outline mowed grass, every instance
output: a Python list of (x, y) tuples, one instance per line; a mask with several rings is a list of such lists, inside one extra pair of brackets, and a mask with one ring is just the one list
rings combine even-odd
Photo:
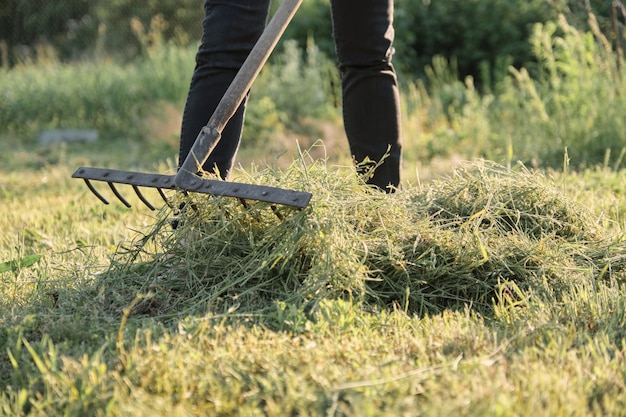
[[(328, 73), (327, 62), (308, 50), (307, 61), (294, 47), (286, 48), (280, 60), (258, 79), (248, 115), (241, 161), (269, 162), (267, 167), (246, 166), (232, 179), (311, 191), (315, 195), (309, 208), (299, 211), (228, 199), (172, 195), (174, 206), (187, 201), (178, 230), (169, 226), (175, 214), (167, 206), (152, 213), (134, 197), (132, 211), (115, 202), (104, 207), (71, 173), (78, 166), (91, 165), (151, 172), (173, 172), (177, 130), (180, 105), (190, 76), (191, 50), (164, 49), (130, 66), (80, 64), (76, 67), (48, 66), (1, 73), (4, 123), (0, 145), (0, 353), (0, 414), (12, 416), (231, 415), (394, 416), (491, 415), (618, 416), (626, 414), (626, 331), (624, 213), (626, 205), (623, 164), (622, 69), (607, 48), (597, 48), (599, 34), (581, 36), (562, 21), (558, 26), (537, 26), (533, 40), (540, 63), (537, 81), (524, 71), (514, 71), (495, 94), (478, 95), (471, 82), (450, 81), (435, 61), (429, 93), (421, 83), (404, 88), (405, 182), (402, 193), (388, 195), (374, 192), (356, 181), (330, 92), (316, 88)], [(99, 143), (42, 147), (34, 144), (37, 132), (53, 127), (96, 127), (103, 134)], [(532, 171), (515, 160), (529, 161), (527, 166), (552, 167), (552, 171)], [(312, 146), (321, 137), (328, 147)]]
[[(47, 162), (39, 169), (14, 169), (0, 172), (1, 197), (0, 278), (0, 409), (4, 415), (263, 415), (368, 416), (391, 415), (558, 415), (623, 415), (626, 403), (624, 256), (624, 173), (602, 169), (573, 173), (537, 173), (520, 166), (509, 169), (487, 162), (468, 163), (430, 183), (407, 184), (401, 194), (383, 195), (358, 184), (351, 169), (311, 158), (304, 151), (289, 169), (251, 168), (236, 174), (239, 180), (307, 190), (314, 194), (311, 206), (301, 212), (281, 208), (278, 216), (265, 204), (242, 205), (237, 200), (192, 196), (180, 227), (174, 231), (168, 226), (173, 215), (168, 207), (154, 213), (138, 204), (130, 211), (118, 204), (102, 205), (71, 173), (76, 165), (107, 163), (106, 152), (89, 161), (90, 145), (77, 151), (47, 150)], [(168, 171), (168, 163), (157, 160), (140, 169)]]

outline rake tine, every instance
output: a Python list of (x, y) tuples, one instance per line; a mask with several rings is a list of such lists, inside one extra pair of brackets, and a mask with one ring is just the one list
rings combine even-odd
[(161, 188), (157, 188), (157, 190), (159, 194), (164, 201), (170, 208), (174, 208), (174, 207), (165, 194)]
[(101, 201), (108, 206), (109, 202), (102, 194), (98, 192), (88, 179), (84, 178), (84, 181), (91, 192)]
[[(169, 193), (164, 193), (165, 189), (174, 190), (177, 196), (188, 196), (192, 193), (198, 193), (215, 197), (232, 197), (246, 201), (241, 203), (246, 207), (252, 207), (251, 201), (257, 201), (288, 206), (302, 209), (307, 206), (312, 196), (310, 193), (267, 186), (221, 181), (199, 178), (194, 176), (184, 177), (176, 184), (177, 178), (171, 175), (154, 174), (89, 167), (80, 167), (72, 174), (72, 178), (82, 178), (90, 190), (102, 203), (109, 204), (106, 197), (93, 187), (94, 181), (106, 182), (117, 197), (125, 206), (130, 207), (130, 203), (114, 188), (120, 189), (118, 184), (137, 186), (140, 190), (135, 192), (140, 199), (144, 187), (155, 188), (165, 203), (171, 208), (175, 209), (177, 199), (172, 199)], [(149, 196), (141, 200), (148, 207), (159, 207), (150, 202), (146, 202)], [(196, 210), (194, 199), (185, 199), (186, 203)]]
[(143, 195), (140, 190), (138, 186), (134, 185), (132, 185), (133, 189), (138, 197), (150, 210), (154, 211), (156, 209), (155, 208)]
[(274, 205), (271, 205), (271, 209), (276, 216), (277, 216), (279, 220), (283, 221), (284, 220), (284, 216), (280, 213), (279, 209)]
[(109, 186), (115, 195), (127, 208), (131, 208), (131, 204), (120, 194), (112, 182), (107, 182)]
[(242, 198), (239, 198), (239, 200), (243, 206), (246, 211), (249, 207), (249, 205), (248, 205), (246, 200)]

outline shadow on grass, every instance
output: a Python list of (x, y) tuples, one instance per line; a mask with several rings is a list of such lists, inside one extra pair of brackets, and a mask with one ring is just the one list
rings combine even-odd
[[(69, 287), (39, 292), (40, 297), (13, 318), (3, 317), (7, 325), (0, 330), (0, 385), (12, 410), (27, 412), (42, 399), (66, 410), (81, 404), (72, 400), (77, 384), (88, 380), (89, 396), (82, 404), (104, 410), (114, 398), (113, 386), (128, 388), (127, 378), (136, 378), (135, 385), (153, 389), (144, 377), (152, 367), (162, 365), (145, 358), (145, 375), (131, 372), (129, 362), (149, 352), (177, 361), (177, 345), (197, 321), (204, 345), (191, 349), (194, 355), (204, 355), (204, 346), (215, 346), (230, 331), (269, 329), (274, 338), (283, 332), (290, 335), (325, 327), (324, 338), (335, 330), (328, 323), (358, 327), (360, 321), (402, 313), (407, 317), (445, 316), (451, 311), (470, 311), (486, 318), (494, 314), (500, 303), (513, 304), (529, 292), (547, 291), (557, 302), (563, 294), (566, 303), (576, 285), (601, 280), (624, 282), (624, 246), (598, 227), (594, 216), (568, 199), (549, 181), (522, 168), (511, 170), (481, 163), (459, 170), (454, 175), (428, 187), (405, 188), (403, 192), (390, 195), (371, 190), (356, 181), (352, 175), (313, 166), (279, 175), (266, 171), (251, 176), (247, 181), (308, 190), (315, 196), (311, 205), (302, 212), (280, 207), (278, 213), (265, 203), (243, 205), (238, 200), (190, 196), (179, 228), (171, 229), (172, 212), (164, 209), (147, 233), (138, 233), (136, 240), (121, 245), (106, 272), (93, 276), (78, 276), (86, 271), (76, 267)], [(458, 356), (459, 344), (452, 336), (448, 355)], [(160, 351), (160, 341), (168, 341), (171, 353)], [(354, 310), (372, 313), (355, 318)]]
[(516, 297), (526, 289), (547, 289), (554, 294), (590, 277), (608, 279), (607, 264), (612, 278), (624, 279), (623, 247), (597, 226), (595, 217), (584, 208), (570, 200), (550, 181), (521, 167), (514, 171), (482, 162), (464, 168), (428, 188), (409, 188), (391, 195), (372, 190), (348, 177), (320, 171), (272, 179), (289, 186), (305, 181), (316, 198), (306, 210), (277, 212), (264, 202), (245, 206), (233, 199), (190, 197), (182, 226), (172, 231), (166, 213), (152, 230), (115, 258), (110, 269), (95, 286), (110, 294), (104, 298), (120, 300), (108, 306), (132, 316), (146, 316), (168, 321), (196, 314), (266, 317), (282, 304), (312, 313), (322, 300), (348, 300), (371, 310), (398, 309), (415, 316), (469, 308), (488, 316), (502, 297)]

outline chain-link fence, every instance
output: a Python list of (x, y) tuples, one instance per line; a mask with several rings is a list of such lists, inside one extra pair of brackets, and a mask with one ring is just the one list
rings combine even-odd
[(158, 0), (148, 1), (122, 0), (5, 0), (0, 3), (0, 57), (2, 66), (11, 66), (17, 63), (30, 62), (52, 58), (65, 61), (100, 55), (112, 56), (123, 59), (128, 59), (141, 54), (159, 42), (173, 42), (184, 44), (197, 41), (201, 33), (202, 0)]

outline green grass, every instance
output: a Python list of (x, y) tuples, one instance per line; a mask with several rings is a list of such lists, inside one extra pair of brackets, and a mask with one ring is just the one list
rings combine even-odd
[(171, 231), (169, 208), (153, 214), (143, 207), (128, 210), (117, 204), (103, 206), (77, 181), (68, 178), (79, 157), (66, 154), (63, 160), (44, 169), (2, 173), (2, 221), (0, 331), (0, 410), (7, 415), (382, 415), (622, 415), (626, 400), (624, 262), (621, 171), (597, 170), (547, 176), (518, 167), (511, 170), (489, 163), (472, 163), (437, 181), (409, 187), (397, 195), (378, 194), (357, 183), (351, 170), (312, 160), (305, 154), (289, 170), (253, 169), (236, 174), (240, 180), (312, 190), (313, 205), (300, 213), (282, 208), (282, 221), (264, 204), (244, 208), (237, 200), (192, 197), (198, 209), (189, 211), (181, 228)]
[(170, 47), (164, 47), (149, 55), (145, 60), (125, 65), (106, 60), (71, 65), (55, 63), (37, 66), (26, 66), (0, 72), (0, 122), (3, 127), (2, 135), (8, 140), (19, 142), (28, 141), (33, 142), (39, 132), (48, 129), (61, 128), (96, 129), (104, 139), (130, 138), (135, 140), (145, 138), (141, 123), (147, 116), (154, 115), (160, 103), (165, 102), (181, 103), (190, 80), (193, 62), (193, 50)]
[[(423, 171), (434, 160), (456, 157), (463, 159), (484, 158), (508, 166), (522, 160), (529, 167), (560, 168), (565, 148), (575, 169), (603, 165), (620, 168), (625, 154), (626, 128), (621, 112), (624, 107), (624, 65), (617, 63), (608, 40), (598, 31), (596, 21), (590, 18), (590, 31), (582, 34), (564, 20), (537, 25), (530, 40), (538, 62), (531, 68), (509, 69), (509, 74), (491, 91), (479, 91), (471, 78), (459, 82), (454, 65), (436, 57), (427, 71), (426, 83), (414, 81), (409, 74), (401, 74), (404, 148), (408, 177), (414, 178), (416, 170)], [(20, 67), (0, 73), (0, 136), (15, 145), (34, 142), (38, 133), (51, 128), (96, 128), (104, 141), (125, 140), (130, 143), (149, 142), (164, 129), (155, 128), (150, 122), (171, 120), (167, 135), (176, 143), (177, 128), (193, 66), (193, 50), (164, 45), (144, 58), (124, 65), (105, 60), (68, 65), (49, 63), (45, 65)], [(295, 136), (306, 149), (319, 139), (325, 139), (330, 155), (340, 154), (343, 160), (349, 160), (345, 145), (336, 149), (334, 143), (345, 143), (341, 130), (339, 82), (335, 66), (311, 42), (303, 52), (291, 42), (285, 42), (262, 71), (251, 92), (242, 145), (242, 155), (277, 154), (290, 146)], [(330, 137), (320, 121), (339, 132)]]
[(563, 19), (556, 23), (539, 24), (535, 26), (530, 41), (538, 62), (530, 68), (509, 69), (509, 75), (491, 91), (479, 91), (471, 78), (459, 82), (454, 65), (436, 57), (428, 71), (427, 85), (417, 84), (407, 86), (403, 91), (404, 98), (406, 142), (410, 159), (425, 161), (441, 156), (445, 158), (459, 154), (464, 159), (479, 157), (510, 165), (521, 159), (527, 166), (559, 168), (562, 164), (564, 148), (569, 153), (572, 167), (579, 168), (591, 167), (602, 164), (620, 168), (624, 154), (624, 120), (619, 109), (624, 108), (624, 66), (621, 59), (617, 62), (609, 41), (600, 33), (594, 18), (590, 15), (590, 31), (585, 33), (576, 30)]
[[(181, 228), (170, 228), (174, 213), (167, 207), (152, 213), (134, 197), (132, 211), (116, 203), (104, 207), (71, 173), (79, 165), (173, 173), (178, 111), (186, 86), (190, 51), (160, 50), (147, 60), (122, 67), (113, 64), (23, 68), (1, 74), (0, 208), (0, 416), (183, 415), (306, 415), (337, 416), (420, 415), (621, 416), (626, 405), (626, 247), (624, 242), (626, 198), (620, 148), (623, 138), (622, 95), (613, 94), (620, 84), (606, 50), (562, 24), (559, 38), (550, 26), (536, 27), (536, 46), (547, 64), (534, 80), (520, 70), (496, 93), (479, 95), (472, 85), (455, 82), (449, 67), (436, 60), (430, 86), (414, 84), (404, 86), (405, 178), (401, 194), (376, 193), (357, 181), (342, 144), (338, 146), (336, 109), (313, 88), (328, 66), (311, 48), (307, 60), (289, 46), (260, 78), (251, 103), (238, 180), (312, 191), (312, 205), (301, 212), (279, 207), (278, 215), (266, 203), (243, 205), (237, 200), (170, 194), (176, 203), (187, 200)], [(33, 135), (48, 127), (83, 127), (89, 121), (108, 134), (98, 143), (42, 147), (34, 144)], [(294, 105), (295, 115), (283, 110), (299, 79), (311, 79)], [(581, 56), (594, 57), (585, 65), (576, 64)], [(248, 166), (249, 159), (266, 165)], [(451, 162), (472, 159), (455, 167)]]

